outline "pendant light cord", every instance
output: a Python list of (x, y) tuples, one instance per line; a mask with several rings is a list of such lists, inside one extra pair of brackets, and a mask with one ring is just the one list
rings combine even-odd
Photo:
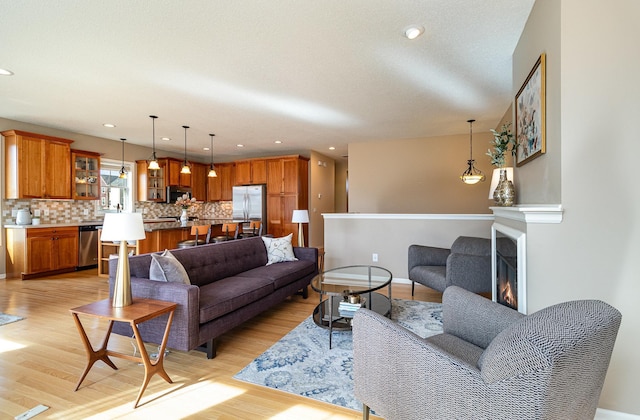
[(472, 125), (474, 121), (475, 123), (475, 119), (472, 119), (467, 121), (470, 125), (470, 160), (473, 160), (472, 145)]

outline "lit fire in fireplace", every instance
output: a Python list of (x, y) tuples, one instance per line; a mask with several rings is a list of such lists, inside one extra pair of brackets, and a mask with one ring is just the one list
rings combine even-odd
[(501, 302), (513, 308), (517, 308), (517, 297), (514, 293), (511, 286), (511, 282), (506, 281), (504, 286), (500, 292), (500, 302)]

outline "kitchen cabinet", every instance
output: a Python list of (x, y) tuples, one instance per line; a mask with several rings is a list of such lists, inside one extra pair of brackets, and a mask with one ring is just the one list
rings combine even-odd
[(166, 180), (166, 186), (191, 187), (191, 181), (192, 177), (191, 174), (184, 174), (180, 172), (184, 162), (180, 160), (172, 158), (159, 159), (166, 162), (167, 171), (165, 180)]
[(236, 161), (235, 176), (235, 185), (250, 185), (265, 184), (267, 181), (267, 167), (265, 159), (251, 159), (249, 160)]
[(55, 137), (15, 130), (1, 132), (5, 139), (5, 193), (7, 199), (31, 199), (35, 198), (56, 199), (68, 199), (72, 198), (71, 189), (71, 153), (70, 144), (74, 141)]
[(100, 153), (75, 150), (71, 149), (72, 173), (72, 198), (78, 200), (98, 200), (100, 196)]
[(159, 202), (163, 203), (166, 202), (166, 187), (165, 174), (167, 161), (159, 161), (160, 169), (148, 169), (148, 163), (145, 159), (136, 161), (137, 169), (137, 201), (144, 201)]
[(207, 178), (207, 201), (211, 202), (218, 201), (231, 201), (234, 182), (234, 173), (235, 167), (233, 163), (223, 163), (214, 165), (218, 176), (213, 178)]
[(74, 271), (78, 264), (78, 226), (74, 227), (34, 228), (7, 229), (7, 274), (9, 278), (16, 277), (27, 279), (55, 273)]
[(194, 197), (199, 201), (206, 201), (207, 185), (207, 180), (208, 166), (204, 164), (200, 163), (192, 163), (191, 172), (191, 187), (192, 197)]
[[(292, 243), (297, 244), (298, 230), (297, 223), (291, 222), (294, 209), (308, 209), (308, 159), (300, 156), (286, 156), (275, 159), (267, 159), (267, 232), (277, 237), (284, 236), (293, 233)], [(308, 238), (308, 224), (303, 224), (303, 231)]]

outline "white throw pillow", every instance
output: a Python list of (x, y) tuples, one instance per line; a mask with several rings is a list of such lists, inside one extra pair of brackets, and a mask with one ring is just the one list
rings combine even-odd
[(293, 233), (292, 233), (284, 237), (278, 238), (262, 237), (267, 251), (268, 261), (266, 265), (270, 265), (276, 263), (290, 261), (296, 261), (297, 259), (294, 254), (291, 242)]
[(169, 282), (173, 282), (187, 284), (191, 284), (188, 274), (183, 266), (169, 250), (165, 250), (161, 255), (157, 254), (151, 254), (152, 260), (150, 266), (149, 276), (151, 280)]

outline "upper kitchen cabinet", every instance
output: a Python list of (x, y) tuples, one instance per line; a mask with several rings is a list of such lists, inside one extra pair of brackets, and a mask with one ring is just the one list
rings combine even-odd
[(222, 163), (214, 165), (218, 177), (207, 178), (207, 201), (211, 202), (218, 201), (231, 201), (232, 197), (234, 181), (234, 169), (235, 167), (233, 163)]
[(72, 149), (72, 186), (72, 198), (78, 200), (97, 200), (100, 195), (100, 153), (75, 150)]
[(145, 159), (136, 161), (137, 169), (137, 189), (138, 201), (166, 202), (166, 166), (167, 162), (164, 160), (159, 160), (160, 169), (148, 169), (148, 163)]
[(267, 184), (267, 194), (298, 194), (302, 193), (306, 194), (308, 190), (308, 159), (297, 155), (281, 157), (277, 159), (271, 159), (267, 161), (267, 171), (268, 175)]
[(235, 169), (235, 185), (248, 185), (267, 184), (267, 164), (265, 159), (248, 159), (250, 160), (235, 161), (236, 168)]
[(208, 166), (201, 163), (191, 162), (191, 196), (196, 198), (197, 201), (206, 201), (207, 185), (207, 180)]
[(68, 199), (72, 198), (71, 187), (71, 140), (15, 130), (1, 132), (5, 139), (5, 190), (7, 199), (31, 199), (35, 198), (56, 199)]
[(167, 170), (166, 177), (167, 186), (191, 187), (192, 178), (191, 174), (185, 174), (181, 173), (181, 169), (183, 165), (183, 161), (178, 159), (170, 158), (163, 158), (158, 161), (165, 161)]

